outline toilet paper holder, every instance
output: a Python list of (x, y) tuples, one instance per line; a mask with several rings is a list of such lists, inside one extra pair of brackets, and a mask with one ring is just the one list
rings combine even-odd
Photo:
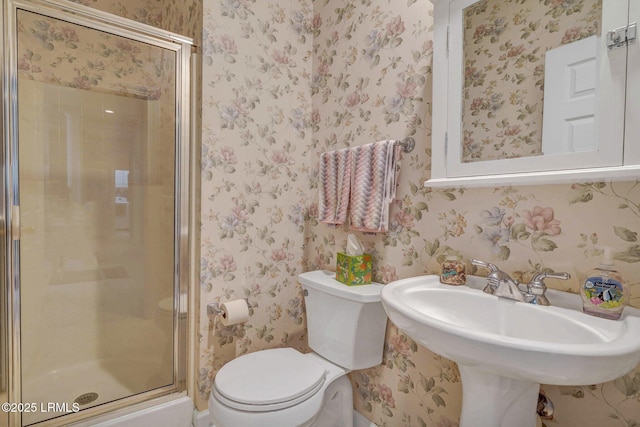
[(214, 302), (207, 305), (207, 312), (208, 318), (212, 321), (214, 320), (216, 316), (222, 314), (222, 308), (221, 310), (220, 305), (218, 302)]
[[(221, 315), (224, 315), (224, 312), (219, 302), (214, 302), (207, 305), (207, 315), (209, 319), (209, 320), (213, 322), (216, 318), (217, 317)], [(248, 307), (248, 300), (249, 299), (245, 298), (243, 299), (247, 305)]]

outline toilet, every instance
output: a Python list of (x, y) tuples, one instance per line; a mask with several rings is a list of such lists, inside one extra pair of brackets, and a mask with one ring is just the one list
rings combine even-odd
[(347, 286), (335, 280), (335, 273), (327, 271), (311, 271), (298, 276), (305, 295), (309, 347), (314, 351), (306, 354), (291, 348), (279, 348), (259, 351), (241, 356), (225, 364), (216, 374), (209, 400), (209, 410), (215, 427), (297, 427), (301, 426), (326, 427), (353, 427), (353, 402), (352, 387), (347, 375), (350, 371), (372, 367), (381, 364), (387, 318), (381, 302), (380, 293), (383, 286), (379, 284)]

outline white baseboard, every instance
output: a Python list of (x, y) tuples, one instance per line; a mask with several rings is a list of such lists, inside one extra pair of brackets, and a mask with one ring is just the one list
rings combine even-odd
[[(193, 427), (216, 427), (210, 422), (209, 410), (202, 411), (194, 410), (193, 419)], [(377, 425), (371, 422), (365, 417), (356, 411), (354, 409), (354, 427), (377, 427)]]
[(210, 414), (208, 410), (203, 411), (199, 411), (195, 408), (193, 415), (193, 427), (214, 427), (210, 419)]
[(378, 427), (377, 425), (372, 422), (371, 423), (368, 419), (358, 412), (354, 410), (354, 427)]

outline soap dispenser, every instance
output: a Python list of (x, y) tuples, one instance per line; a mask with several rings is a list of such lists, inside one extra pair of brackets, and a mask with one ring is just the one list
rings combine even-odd
[(580, 289), (580, 293), (583, 301), (583, 312), (596, 316), (614, 320), (619, 319), (629, 298), (629, 290), (622, 276), (615, 268), (611, 254), (611, 248), (605, 247), (603, 250), (603, 256), (599, 266), (587, 272), (585, 281)]

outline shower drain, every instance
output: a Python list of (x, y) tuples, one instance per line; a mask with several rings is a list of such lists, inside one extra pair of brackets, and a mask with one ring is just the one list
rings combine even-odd
[(92, 392), (88, 392), (90, 393), (85, 393), (77, 397), (74, 401), (74, 403), (76, 403), (82, 406), (82, 405), (86, 405), (93, 402), (98, 399), (99, 396), (98, 393)]

